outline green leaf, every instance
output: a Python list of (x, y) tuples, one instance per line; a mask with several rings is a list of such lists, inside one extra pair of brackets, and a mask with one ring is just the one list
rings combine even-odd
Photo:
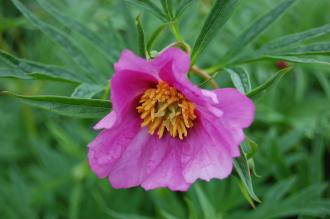
[(45, 78), (50, 79), (64, 80), (69, 82), (80, 83), (85, 82), (90, 80), (80, 76), (80, 75), (65, 69), (57, 66), (47, 65), (23, 59), (21, 59), (7, 53), (7, 52), (0, 50), (0, 59), (4, 60), (8, 64), (14, 67), (11, 70), (15, 77), (19, 77), (22, 79), (29, 79), (32, 77), (41, 77)]
[(320, 59), (313, 58), (307, 57), (303, 57), (289, 56), (275, 55), (272, 55), (264, 57), (270, 59), (281, 60), (296, 63), (314, 64), (330, 65), (330, 62), (320, 60)]
[(242, 51), (242, 49), (248, 45), (250, 43), (258, 36), (268, 27), (282, 15), (296, 0), (286, 0), (281, 3), (275, 8), (259, 19), (253, 24), (245, 31), (238, 38), (233, 44), (234, 45), (230, 48), (225, 56), (225, 59), (229, 59), (233, 57)]
[(253, 141), (253, 140), (246, 136), (246, 141), (240, 146), (242, 146), (242, 150), (243, 150), (246, 156), (246, 157), (248, 160), (252, 158), (255, 153), (257, 152), (258, 148), (258, 147), (257, 143)]
[(181, 3), (177, 9), (175, 13), (175, 18), (177, 18), (181, 16), (188, 7), (190, 7), (193, 2), (193, 0), (182, 0)]
[(230, 17), (234, 10), (234, 9), (238, 2), (238, 0), (217, 0), (211, 11), (208, 16), (196, 41), (193, 48), (192, 55), (192, 64), (194, 64), (203, 51), (212, 40), (215, 36), (216, 34), (227, 21)]
[(238, 184), (241, 191), (244, 197), (253, 208), (255, 208), (256, 207), (254, 202), (250, 195), (249, 194), (249, 193), (246, 187), (242, 181), (238, 181)]
[(114, 52), (114, 48), (111, 46), (105, 41), (97, 34), (90, 30), (84, 25), (68, 16), (64, 14), (63, 13), (48, 2), (44, 0), (37, 0), (39, 4), (44, 10), (50, 14), (63, 25), (71, 30), (76, 32), (89, 41), (91, 45), (98, 49), (110, 62), (115, 62), (117, 57), (116, 57)]
[(139, 52), (140, 56), (145, 58), (146, 57), (146, 53), (145, 38), (144, 31), (141, 21), (141, 15), (140, 15), (136, 17), (136, 24), (138, 35), (138, 44)]
[(248, 93), (247, 94), (248, 97), (253, 97), (260, 93), (261, 92), (265, 90), (275, 83), (275, 82), (280, 81), (282, 77), (286, 75), (288, 72), (292, 70), (292, 68), (287, 68), (280, 71), (279, 71), (264, 83), (254, 89)]
[(172, 5), (172, 1), (170, 0), (161, 0), (162, 7), (166, 15), (167, 19), (167, 20), (172, 21), (174, 18)]
[(314, 54), (312, 55), (323, 54), (329, 54), (330, 52), (330, 42), (319, 42), (315, 43), (306, 45), (301, 45), (293, 48), (289, 48), (284, 50), (278, 51), (279, 54), (284, 55), (307, 55)]
[(143, 9), (147, 10), (153, 14), (154, 15), (161, 20), (165, 22), (167, 22), (167, 18), (166, 16), (159, 7), (150, 0), (124, 0), (129, 3), (135, 5)]
[(231, 79), (233, 82), (236, 88), (240, 90), (241, 92), (245, 94), (251, 91), (251, 83), (250, 78), (248, 73), (245, 69), (241, 68), (226, 68), (228, 69), (224, 69), (230, 74)]
[(286, 47), (292, 44), (315, 38), (326, 34), (330, 32), (330, 24), (327, 24), (320, 27), (314, 28), (298, 33), (292, 34), (278, 38), (265, 45), (260, 49), (262, 53), (266, 53), (266, 54), (272, 51)]
[(259, 198), (256, 195), (253, 189), (253, 186), (249, 168), (246, 157), (241, 148), (241, 156), (235, 159), (234, 161), (234, 165), (235, 169), (239, 176), (244, 186), (247, 190), (252, 199), (258, 202), (260, 202)]
[[(256, 53), (252, 53), (243, 55), (240, 59), (236, 60), (230, 64), (234, 66), (236, 65), (253, 62), (265, 60), (278, 60), (291, 62), (295, 63), (316, 64), (326, 65), (330, 65), (330, 61), (327, 60), (330, 60), (325, 58), (328, 56), (313, 57), (306, 55), (292, 56), (294, 55), (286, 55), (276, 54), (276, 52), (275, 51), (273, 55), (268, 54), (261, 54), (257, 52)], [(213, 66), (211, 70), (215, 69)]]
[(320, 196), (327, 187), (327, 184), (314, 184), (310, 186), (289, 197), (285, 200), (283, 200), (276, 206), (282, 210), (280, 211), (274, 212), (273, 216), (275, 217), (282, 218), (295, 215), (296, 214), (314, 216), (321, 216), (330, 215), (330, 200), (328, 199), (319, 200)]
[(196, 193), (204, 215), (204, 218), (217, 218), (216, 213), (216, 211), (210, 202), (208, 198), (201, 188), (197, 183), (194, 188), (195, 188)]
[(92, 82), (98, 82), (97, 77), (98, 79), (99, 74), (91, 74), (98, 72), (91, 63), (88, 58), (71, 37), (56, 28), (45, 23), (32, 14), (19, 0), (11, 0), (13, 3), (22, 14), (42, 31), (48, 35), (52, 39), (57, 43), (62, 46), (73, 59), (81, 68), (84, 75), (87, 78)]
[(163, 210), (161, 210), (161, 214), (164, 219), (180, 219), (178, 217), (174, 216), (167, 212)]
[(315, 74), (315, 75), (324, 91), (328, 98), (330, 99), (330, 85), (327, 75), (324, 74), (324, 72), (320, 72), (316, 71)]
[(118, 10), (122, 11), (122, 15), (124, 20), (125, 26), (125, 35), (121, 35), (123, 36), (125, 48), (131, 49), (133, 51), (138, 52), (138, 48), (137, 47), (138, 43), (137, 39), (138, 39), (136, 28), (136, 25), (135, 18), (132, 14), (132, 10), (128, 7), (126, 2), (125, 0), (123, 1), (119, 1), (119, 5), (118, 3), (119, 8), (116, 10)]
[(76, 88), (72, 94), (72, 97), (85, 98), (91, 98), (97, 94), (98, 93), (105, 89), (105, 87), (97, 85), (91, 84), (81, 84)]
[(282, 199), (292, 188), (296, 182), (297, 181), (296, 177), (293, 177), (286, 179), (279, 182), (267, 191), (267, 193), (265, 196), (265, 202), (270, 201), (278, 201)]
[(92, 99), (74, 98), (67, 97), (61, 96), (28, 96), (20, 95), (8, 92), (1, 92), (19, 99), (23, 102), (32, 106), (39, 107), (37, 108), (45, 109), (58, 114), (72, 117), (87, 118), (100, 118), (111, 111), (111, 102), (103, 100)]
[(26, 79), (32, 79), (31, 77), (24, 72), (19, 69), (13, 68), (0, 68), (0, 78), (9, 78)]
[(78, 219), (79, 217), (80, 209), (82, 201), (82, 197), (84, 193), (82, 184), (79, 182), (77, 182), (71, 192), (69, 197), (70, 197), (69, 201), (68, 218), (71, 219)]
[(150, 57), (151, 55), (151, 51), (153, 46), (155, 42), (158, 37), (167, 26), (167, 24), (162, 24), (164, 25), (159, 26), (152, 34), (148, 41), (147, 40), (147, 44), (146, 49)]

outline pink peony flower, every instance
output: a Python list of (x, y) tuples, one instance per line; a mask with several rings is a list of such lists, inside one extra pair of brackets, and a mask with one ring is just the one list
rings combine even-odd
[(141, 186), (147, 190), (163, 187), (167, 187), (172, 190), (186, 191), (197, 179), (209, 180), (213, 178), (223, 179), (231, 173), (233, 165), (233, 158), (240, 156), (239, 145), (244, 139), (243, 128), (249, 127), (254, 118), (255, 108), (253, 102), (237, 90), (232, 88), (218, 89), (212, 91), (201, 89), (187, 79), (190, 63), (189, 55), (176, 48), (169, 48), (154, 59), (147, 61), (137, 56), (128, 50), (124, 51), (115, 66), (115, 73), (111, 81), (111, 96), (113, 107), (113, 111), (102, 119), (94, 128), (103, 130), (89, 146), (88, 156), (90, 166), (99, 178), (108, 177), (111, 184), (114, 188), (128, 188), (136, 186)]

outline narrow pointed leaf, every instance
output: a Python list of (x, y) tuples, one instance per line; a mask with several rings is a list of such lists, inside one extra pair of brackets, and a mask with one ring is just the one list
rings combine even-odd
[(97, 34), (92, 31), (86, 27), (86, 26), (79, 22), (64, 14), (47, 1), (45, 0), (37, 0), (39, 4), (44, 10), (50, 14), (63, 25), (71, 30), (76, 32), (86, 39), (96, 48), (101, 52), (103, 53), (106, 58), (107, 56), (110, 62), (114, 62), (115, 60), (115, 52), (113, 47), (111, 46)]
[(234, 63), (231, 64), (234, 65), (245, 63), (253, 62), (263, 60), (277, 60), (286, 61), (294, 63), (311, 64), (317, 64), (326, 65), (330, 65), (330, 60), (328, 59), (323, 59), (327, 57), (317, 57), (301, 56), (281, 55), (267, 55), (255, 56), (252, 54), (251, 53), (251, 57), (249, 57), (239, 60)]
[(163, 11), (164, 11), (166, 15), (168, 20), (173, 20), (174, 18), (172, 4), (171, 0), (161, 0), (162, 8), (163, 6)]
[(227, 21), (230, 17), (234, 10), (238, 2), (238, 0), (217, 0), (211, 11), (208, 16), (196, 41), (193, 48), (192, 55), (192, 63), (194, 64), (203, 51), (211, 41), (212, 41), (216, 34)]
[(226, 68), (228, 69), (224, 69), (229, 73), (233, 83), (234, 83), (235, 87), (241, 91), (243, 93), (247, 93), (251, 91), (251, 83), (250, 78), (248, 73), (245, 69), (241, 68)]
[(111, 102), (105, 100), (89, 99), (77, 98), (73, 98), (61, 96), (42, 96), (44, 95), (36, 96), (28, 96), (20, 95), (8, 92), (3, 92), (3, 93), (14, 97), (19, 99), (23, 102), (32, 106), (50, 111), (58, 114), (72, 117), (87, 118), (100, 118), (111, 111)]
[(31, 77), (24, 72), (19, 69), (15, 68), (0, 68), (0, 78), (8, 78), (25, 79), (32, 79), (32, 77)]
[(126, 26), (126, 35), (124, 36), (124, 40), (125, 48), (129, 48), (134, 51), (138, 52), (138, 48), (137, 47), (138, 43), (137, 38), (138, 40), (137, 30), (136, 32), (136, 27), (135, 16), (134, 18), (131, 11), (128, 7), (126, 3), (126, 1), (120, 1), (118, 10), (120, 10), (122, 11), (122, 15), (124, 19)]
[(278, 38), (265, 45), (260, 50), (264, 53), (270, 53), (267, 51), (272, 51), (280, 49), (296, 43), (311, 39), (330, 33), (330, 24), (327, 24), (320, 27), (314, 28), (298, 33), (292, 34)]
[(85, 98), (91, 98), (100, 92), (105, 89), (103, 86), (96, 85), (92, 84), (81, 84), (76, 88), (72, 94), (72, 97)]
[(309, 55), (314, 54), (312, 55), (325, 54), (330, 54), (330, 42), (319, 42), (315, 43), (306, 45), (301, 45), (293, 48), (289, 48), (282, 51), (282, 50), (278, 52), (279, 54), (284, 55)]
[(305, 57), (287, 56), (283, 56), (279, 55), (281, 56), (267, 56), (265, 57), (269, 59), (282, 60), (295, 63), (315, 64), (330, 65), (330, 60), (328, 61), (323, 61), (319, 59), (311, 57)]
[(91, 81), (82, 76), (78, 74), (57, 66), (47, 65), (27, 60), (18, 58), (4, 51), (0, 50), (0, 58), (4, 61), (14, 69), (12, 73), (18, 77), (18, 74), (22, 74), (20, 76), (21, 79), (29, 79), (32, 77), (40, 77), (50, 79), (62, 80), (77, 83), (88, 82)]
[(234, 162), (234, 166), (236, 171), (240, 178), (240, 179), (244, 186), (247, 190), (252, 199), (258, 202), (260, 202), (259, 198), (256, 195), (254, 191), (251, 177), (249, 168), (246, 157), (244, 153), (241, 148), (241, 156), (235, 159)]
[(145, 58), (146, 57), (146, 53), (145, 38), (144, 31), (141, 20), (141, 15), (140, 15), (136, 17), (136, 24), (138, 35), (138, 42), (139, 52), (140, 56)]
[(146, 49), (149, 54), (150, 55), (152, 48), (156, 40), (162, 32), (166, 29), (167, 25), (168, 24), (164, 24), (160, 26), (152, 33), (152, 34), (148, 41), (147, 40), (147, 44)]
[(193, 2), (193, 0), (182, 0), (181, 3), (176, 11), (175, 16), (175, 18), (177, 18), (181, 16), (188, 7), (190, 7)]
[(243, 196), (248, 202), (251, 206), (253, 208), (255, 208), (256, 207), (254, 202), (249, 193), (246, 187), (242, 181), (239, 181), (238, 184), (241, 191), (243, 195)]
[(245, 47), (250, 43), (258, 36), (268, 27), (282, 15), (296, 0), (285, 0), (281, 3), (275, 8), (259, 19), (253, 24), (244, 32), (238, 38), (233, 44), (233, 45), (228, 51), (228, 52), (225, 56), (227, 60), (236, 55)]
[(291, 68), (287, 68), (280, 71), (279, 71), (264, 83), (254, 89), (248, 93), (247, 94), (248, 97), (253, 97), (265, 90), (274, 84), (278, 81), (290, 71), (293, 69)]
[(143, 9), (145, 9), (152, 13), (154, 15), (161, 20), (165, 22), (167, 21), (167, 17), (166, 16), (162, 11), (153, 1), (149, 0), (124, 0), (129, 3), (135, 5)]
[(195, 185), (195, 190), (200, 204), (204, 215), (204, 218), (217, 218), (215, 209), (214, 208), (208, 198), (203, 191), (199, 185)]
[(97, 76), (97, 74), (92, 75), (92, 73), (96, 73), (96, 70), (82, 50), (79, 47), (72, 38), (67, 35), (67, 34), (52, 26), (43, 22), (29, 11), (19, 0), (11, 0), (13, 3), (21, 13), (37, 27), (46, 34), (57, 43), (62, 46), (78, 65), (82, 67), (82, 72), (84, 72), (86, 77), (91, 81), (97, 82), (95, 75)]

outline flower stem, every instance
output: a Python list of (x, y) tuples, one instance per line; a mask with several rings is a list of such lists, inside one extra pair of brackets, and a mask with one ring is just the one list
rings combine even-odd
[(191, 71), (196, 74), (202, 77), (203, 78), (204, 78), (210, 82), (211, 87), (215, 89), (218, 88), (218, 85), (216, 81), (205, 71), (194, 65), (194, 66), (191, 67)]
[(171, 31), (178, 42), (184, 42), (183, 38), (180, 33), (177, 25), (176, 21), (174, 21), (170, 23), (170, 27)]
[(216, 72), (225, 67), (225, 64), (223, 63), (219, 63), (217, 64), (212, 66), (204, 70), (208, 73), (211, 74), (217, 73)]

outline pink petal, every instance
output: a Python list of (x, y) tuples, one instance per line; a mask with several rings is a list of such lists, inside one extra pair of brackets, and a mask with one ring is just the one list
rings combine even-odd
[(129, 114), (120, 123), (116, 123), (112, 128), (103, 130), (88, 146), (89, 147), (88, 154), (89, 164), (91, 168), (96, 174), (98, 177), (102, 178), (107, 177), (112, 169), (115, 162), (120, 158), (122, 154), (141, 129), (140, 126), (140, 119), (135, 115)]
[(146, 129), (142, 129), (135, 140), (132, 141), (127, 149), (114, 167), (109, 176), (109, 180), (114, 188), (128, 188), (141, 185), (147, 190), (162, 187), (168, 187), (173, 190), (186, 190), (190, 185), (183, 180), (180, 158), (180, 154), (174, 151), (174, 146), (177, 147), (178, 143), (170, 144), (168, 142), (175, 140), (168, 136), (160, 140), (157, 136), (151, 136)]
[(115, 72), (126, 71), (130, 71), (139, 72), (145, 74), (149, 74), (157, 78), (158, 78), (158, 69), (148, 61), (136, 55), (132, 52), (131, 51), (126, 49), (122, 52), (120, 57), (117, 63), (115, 63)]
[(116, 72), (111, 81), (111, 98), (113, 109), (116, 113), (117, 118), (120, 118), (124, 114), (128, 114), (127, 110), (135, 109), (137, 105), (138, 98), (148, 89), (156, 84), (157, 84), (157, 80), (150, 75), (137, 72), (129, 71), (119, 71), (121, 72)]
[(208, 132), (203, 126), (202, 124), (196, 124), (197, 126), (190, 131), (189, 136), (187, 140), (187, 144), (182, 147), (182, 151), (183, 174), (185, 179), (188, 183), (192, 183), (199, 178), (208, 181), (213, 178), (217, 178), (222, 179), (227, 177), (231, 173), (233, 164), (232, 163), (232, 156), (228, 152), (226, 146), (212, 136)]
[(133, 53), (126, 49), (121, 55), (120, 59), (115, 65), (115, 73), (111, 81), (111, 98), (113, 109), (116, 113), (116, 117), (120, 120), (121, 116), (127, 114), (127, 110), (135, 109), (136, 106), (132, 106), (137, 104), (137, 99), (148, 89), (155, 86), (158, 82), (158, 74), (156, 69), (147, 61), (137, 56)]
[(113, 111), (107, 115), (94, 126), (94, 129), (108, 129), (110, 128), (115, 124), (116, 120), (116, 113)]
[(153, 66), (158, 69), (160, 78), (164, 81), (173, 86), (178, 90), (189, 100), (194, 103), (197, 108), (202, 107), (200, 108), (208, 109), (210, 113), (215, 114), (219, 116), (223, 113), (220, 110), (212, 105), (215, 100), (217, 102), (216, 95), (211, 92), (206, 91), (201, 89), (191, 82), (187, 77), (190, 67), (190, 59), (188, 54), (177, 48), (170, 48), (165, 51), (158, 57), (151, 62)]
[[(190, 59), (188, 54), (184, 52), (180, 49), (174, 47), (170, 47), (172, 48), (169, 48), (163, 52), (157, 57), (150, 62), (158, 71), (160, 74), (161, 78), (171, 84), (169, 78), (169, 77), (173, 76), (178, 78), (185, 79), (187, 75), (190, 68)], [(171, 71), (171, 76), (165, 74), (161, 72), (167, 71)], [(168, 69), (168, 65), (170, 66)]]
[(224, 149), (232, 156), (230, 157), (236, 157), (240, 156), (240, 152), (239, 148), (241, 144), (245, 137), (242, 128), (233, 125), (225, 121), (224, 119), (220, 118), (215, 118), (211, 120), (204, 118), (203, 125), (204, 128), (215, 141)]
[(142, 184), (142, 187), (148, 190), (157, 188), (162, 187), (167, 187), (173, 191), (186, 191), (190, 186), (190, 184), (186, 182), (184, 178), (182, 173), (183, 171), (183, 167), (181, 162), (182, 148), (182, 141), (175, 139), (171, 137), (167, 136), (163, 143), (158, 143), (157, 147), (167, 147), (167, 152), (158, 165), (149, 176)]
[(236, 89), (232, 88), (226, 88), (224, 89), (218, 89), (214, 91), (218, 95), (219, 102), (217, 105), (223, 112), (223, 118), (229, 123), (237, 126), (243, 128), (249, 127), (253, 121), (255, 113), (255, 107), (252, 101), (247, 97)]

